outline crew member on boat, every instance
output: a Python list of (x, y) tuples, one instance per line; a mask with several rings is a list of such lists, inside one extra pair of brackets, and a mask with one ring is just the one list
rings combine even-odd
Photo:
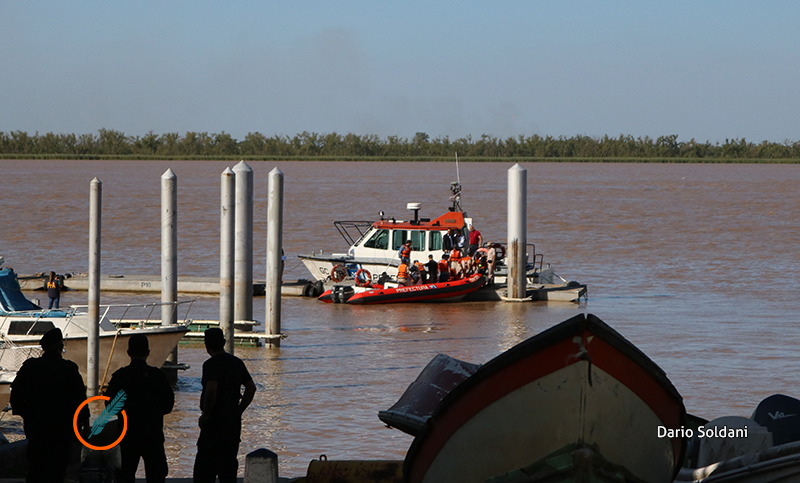
[(429, 282), (434, 283), (438, 281), (438, 263), (433, 259), (433, 255), (428, 255), (428, 262), (425, 264), (427, 276)]
[(409, 268), (406, 262), (403, 262), (401, 259), (401, 263), (398, 267), (397, 282), (399, 286), (407, 286), (409, 279)]
[(496, 250), (491, 242), (486, 242), (487, 250), (486, 255), (488, 267), (487, 268), (488, 272), (486, 285), (490, 285), (494, 283), (494, 276), (496, 260)]
[(420, 283), (427, 283), (427, 274), (425, 268), (425, 266), (417, 260), (414, 260), (414, 265), (418, 274), (420, 279)]
[(400, 259), (401, 263), (405, 263), (407, 266), (410, 262), (410, 257), (412, 250), (412, 240), (408, 240), (399, 248), (398, 255)]
[(443, 254), (441, 259), (438, 263), (438, 272), (439, 276), (438, 278), (438, 282), (447, 282), (450, 278), (450, 274), (449, 263), (448, 258), (449, 258), (447, 254)]
[(481, 234), (471, 223), (469, 226), (469, 255), (473, 256), (483, 242)]

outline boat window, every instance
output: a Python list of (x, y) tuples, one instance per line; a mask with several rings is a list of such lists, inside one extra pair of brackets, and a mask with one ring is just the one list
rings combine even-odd
[(389, 234), (389, 230), (379, 230), (373, 234), (367, 242), (365, 242), (364, 247), (370, 248), (383, 249), (388, 249)]
[(416, 230), (410, 232), (410, 238), (412, 242), (412, 251), (420, 251), (424, 250), (425, 244), (425, 232)]
[(407, 230), (394, 230), (392, 240), (392, 249), (397, 250), (404, 244), (407, 239)]
[(436, 231), (431, 231), (429, 237), (429, 248), (428, 246), (429, 251), (442, 250), (442, 232)]

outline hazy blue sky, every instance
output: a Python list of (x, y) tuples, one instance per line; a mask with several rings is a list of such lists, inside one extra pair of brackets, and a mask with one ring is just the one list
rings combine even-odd
[(290, 136), (303, 131), (412, 136), (419, 130), (435, 136), (526, 135), (651, 136), (678, 134), (680, 140), (721, 141), (744, 137), (751, 141), (800, 140), (800, 11), (799, 1), (666, 0), (662, 1), (361, 1), (181, 1), (0, 1), (0, 131), (95, 133), (101, 128), (120, 130), (129, 135), (186, 131), (227, 132), (241, 140), (249, 131)]

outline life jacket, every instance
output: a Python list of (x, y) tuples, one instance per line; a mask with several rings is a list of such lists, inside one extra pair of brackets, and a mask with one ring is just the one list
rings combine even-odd
[(424, 272), (425, 270), (425, 268), (423, 264), (419, 262), (416, 262), (415, 265), (420, 273)]
[(447, 273), (449, 270), (449, 262), (446, 260), (440, 260), (438, 263), (438, 269), (440, 273)]
[(402, 279), (407, 280), (408, 278), (408, 267), (405, 263), (401, 263), (398, 268), (398, 272), (397, 277), (398, 280)]
[(401, 258), (409, 258), (411, 253), (412, 249), (410, 246), (404, 245), (401, 248)]

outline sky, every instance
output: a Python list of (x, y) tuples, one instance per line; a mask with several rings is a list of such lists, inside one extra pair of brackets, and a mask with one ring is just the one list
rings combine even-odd
[(243, 1), (165, 0), (63, 2), (59, 0), (22, 1), (0, 0), (0, 131), (86, 134), (112, 128), (133, 137), (148, 133), (227, 132), (240, 141), (249, 132), (283, 136), (307, 132), (412, 137), (419, 131), (435, 137), (526, 136), (657, 136), (677, 134), (680, 140), (723, 142), (729, 138), (777, 142), (800, 140), (800, 1), (677, 0), (663, 1), (518, 0), (450, 1)]

